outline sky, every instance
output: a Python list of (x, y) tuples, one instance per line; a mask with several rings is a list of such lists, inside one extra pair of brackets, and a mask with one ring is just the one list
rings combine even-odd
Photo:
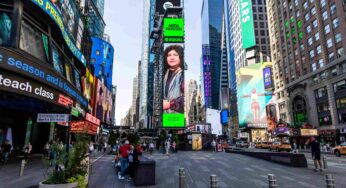
[[(106, 0), (105, 5), (104, 20), (106, 24), (105, 33), (110, 36), (111, 43), (114, 48), (113, 82), (117, 87), (116, 110), (116, 124), (120, 125), (121, 118), (125, 117), (126, 113), (129, 109), (132, 103), (133, 78), (137, 75), (138, 66), (138, 62), (141, 58), (142, 40), (143, 5), (143, 0), (122, 0), (118, 1), (110, 0)], [(201, 35), (200, 16), (202, 0), (185, 0), (185, 60), (188, 66), (188, 69), (185, 73), (185, 83), (188, 83), (190, 79), (199, 80), (201, 48)]]

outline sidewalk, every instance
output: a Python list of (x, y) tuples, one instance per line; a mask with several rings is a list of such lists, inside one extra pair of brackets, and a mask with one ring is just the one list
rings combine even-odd
[[(40, 182), (47, 178), (48, 174), (47, 173), (47, 166), (45, 166), (43, 161), (41, 157), (39, 157), (43, 155), (33, 155), (28, 161), (25, 167), (24, 171), (24, 175), (21, 177), (19, 176), (21, 163), (21, 159), (13, 159), (6, 164), (0, 164), (0, 188), (11, 187), (18, 187), (23, 188), (28, 187), (32, 188), (34, 187), (38, 187), (39, 182)], [(91, 156), (92, 161), (96, 160), (98, 157), (103, 156), (104, 152), (93, 152)]]

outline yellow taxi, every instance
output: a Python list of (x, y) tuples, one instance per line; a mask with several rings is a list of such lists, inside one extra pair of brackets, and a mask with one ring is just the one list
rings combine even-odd
[(255, 144), (256, 146), (254, 147), (261, 149), (266, 149), (270, 148), (270, 143), (268, 142), (259, 142)]
[(269, 148), (269, 151), (274, 150), (276, 150), (280, 152), (281, 151), (285, 151), (290, 152), (292, 149), (291, 145), (288, 143), (284, 143), (277, 141), (276, 141), (272, 143)]
[(341, 144), (337, 146), (332, 149), (332, 152), (338, 157), (342, 155), (346, 155), (346, 142), (345, 142), (341, 143)]

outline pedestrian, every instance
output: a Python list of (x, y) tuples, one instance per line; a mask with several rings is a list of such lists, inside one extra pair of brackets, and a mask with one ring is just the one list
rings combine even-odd
[(129, 180), (133, 179), (134, 175), (134, 173), (137, 167), (138, 167), (139, 161), (137, 149), (136, 150), (132, 144), (130, 147), (130, 148), (128, 156), (129, 165), (128, 168), (128, 172), (129, 176), (127, 180), (129, 181)]
[(143, 145), (139, 144), (136, 149), (137, 152), (139, 156), (142, 156), (143, 150), (142, 146)]
[(216, 152), (216, 141), (214, 140), (211, 142), (212, 152)]
[(152, 155), (153, 151), (154, 151), (154, 147), (155, 147), (153, 142), (150, 142), (149, 147), (150, 154)]
[(9, 154), (10, 156), (12, 146), (9, 142), (9, 140), (7, 140), (6, 139), (5, 144), (2, 145), (2, 149), (0, 150), (2, 150), (2, 154), (3, 162), (6, 163), (7, 163), (7, 162), (9, 158)]
[(296, 141), (293, 141), (293, 153), (298, 153), (298, 150)]
[(176, 143), (177, 142), (173, 141), (172, 146), (173, 153), (177, 152), (176, 151)]
[(104, 143), (103, 152), (105, 153), (107, 149), (107, 143), (106, 142)]
[(90, 141), (89, 148), (89, 154), (91, 154), (94, 150), (94, 144), (91, 142)]
[(127, 139), (124, 144), (120, 147), (119, 151), (120, 157), (121, 167), (121, 171), (118, 175), (118, 179), (122, 180), (125, 179), (126, 172), (128, 167), (128, 156), (130, 149), (129, 141)]
[(171, 144), (170, 146), (170, 141), (167, 139), (165, 146), (166, 151), (166, 155), (170, 154), (169, 153), (169, 151)]
[(28, 142), (28, 144), (24, 146), (24, 158), (26, 162), (27, 162), (30, 152), (31, 154), (32, 146), (30, 142)]
[(46, 158), (49, 158), (49, 151), (50, 145), (48, 141), (47, 141), (44, 147), (44, 154)]
[(142, 145), (143, 151), (147, 151), (147, 145), (145, 141)]
[[(316, 172), (319, 171), (317, 170), (322, 171), (321, 154), (320, 147), (320, 143), (314, 138), (316, 137), (311, 137), (310, 139), (310, 143), (312, 158), (314, 161), (315, 168), (314, 171)], [(320, 168), (318, 170), (318, 164)]]

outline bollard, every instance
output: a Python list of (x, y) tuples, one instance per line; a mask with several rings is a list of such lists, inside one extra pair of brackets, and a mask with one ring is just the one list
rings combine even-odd
[(325, 175), (326, 179), (326, 187), (329, 188), (335, 188), (335, 186), (334, 179), (332, 174), (327, 174)]
[(327, 169), (327, 161), (325, 157), (323, 155), (322, 163), (323, 161), (323, 168), (326, 169)]
[(268, 174), (268, 178), (269, 188), (276, 188), (277, 187), (277, 183), (275, 177), (275, 175), (273, 174)]
[(210, 176), (210, 188), (218, 188), (217, 176), (213, 174), (213, 175)]
[(21, 176), (23, 176), (25, 164), (27, 162), (23, 159), (21, 162), (20, 175)]
[(179, 188), (185, 188), (185, 179), (186, 175), (185, 177), (185, 172), (184, 168), (180, 168), (179, 171)]

